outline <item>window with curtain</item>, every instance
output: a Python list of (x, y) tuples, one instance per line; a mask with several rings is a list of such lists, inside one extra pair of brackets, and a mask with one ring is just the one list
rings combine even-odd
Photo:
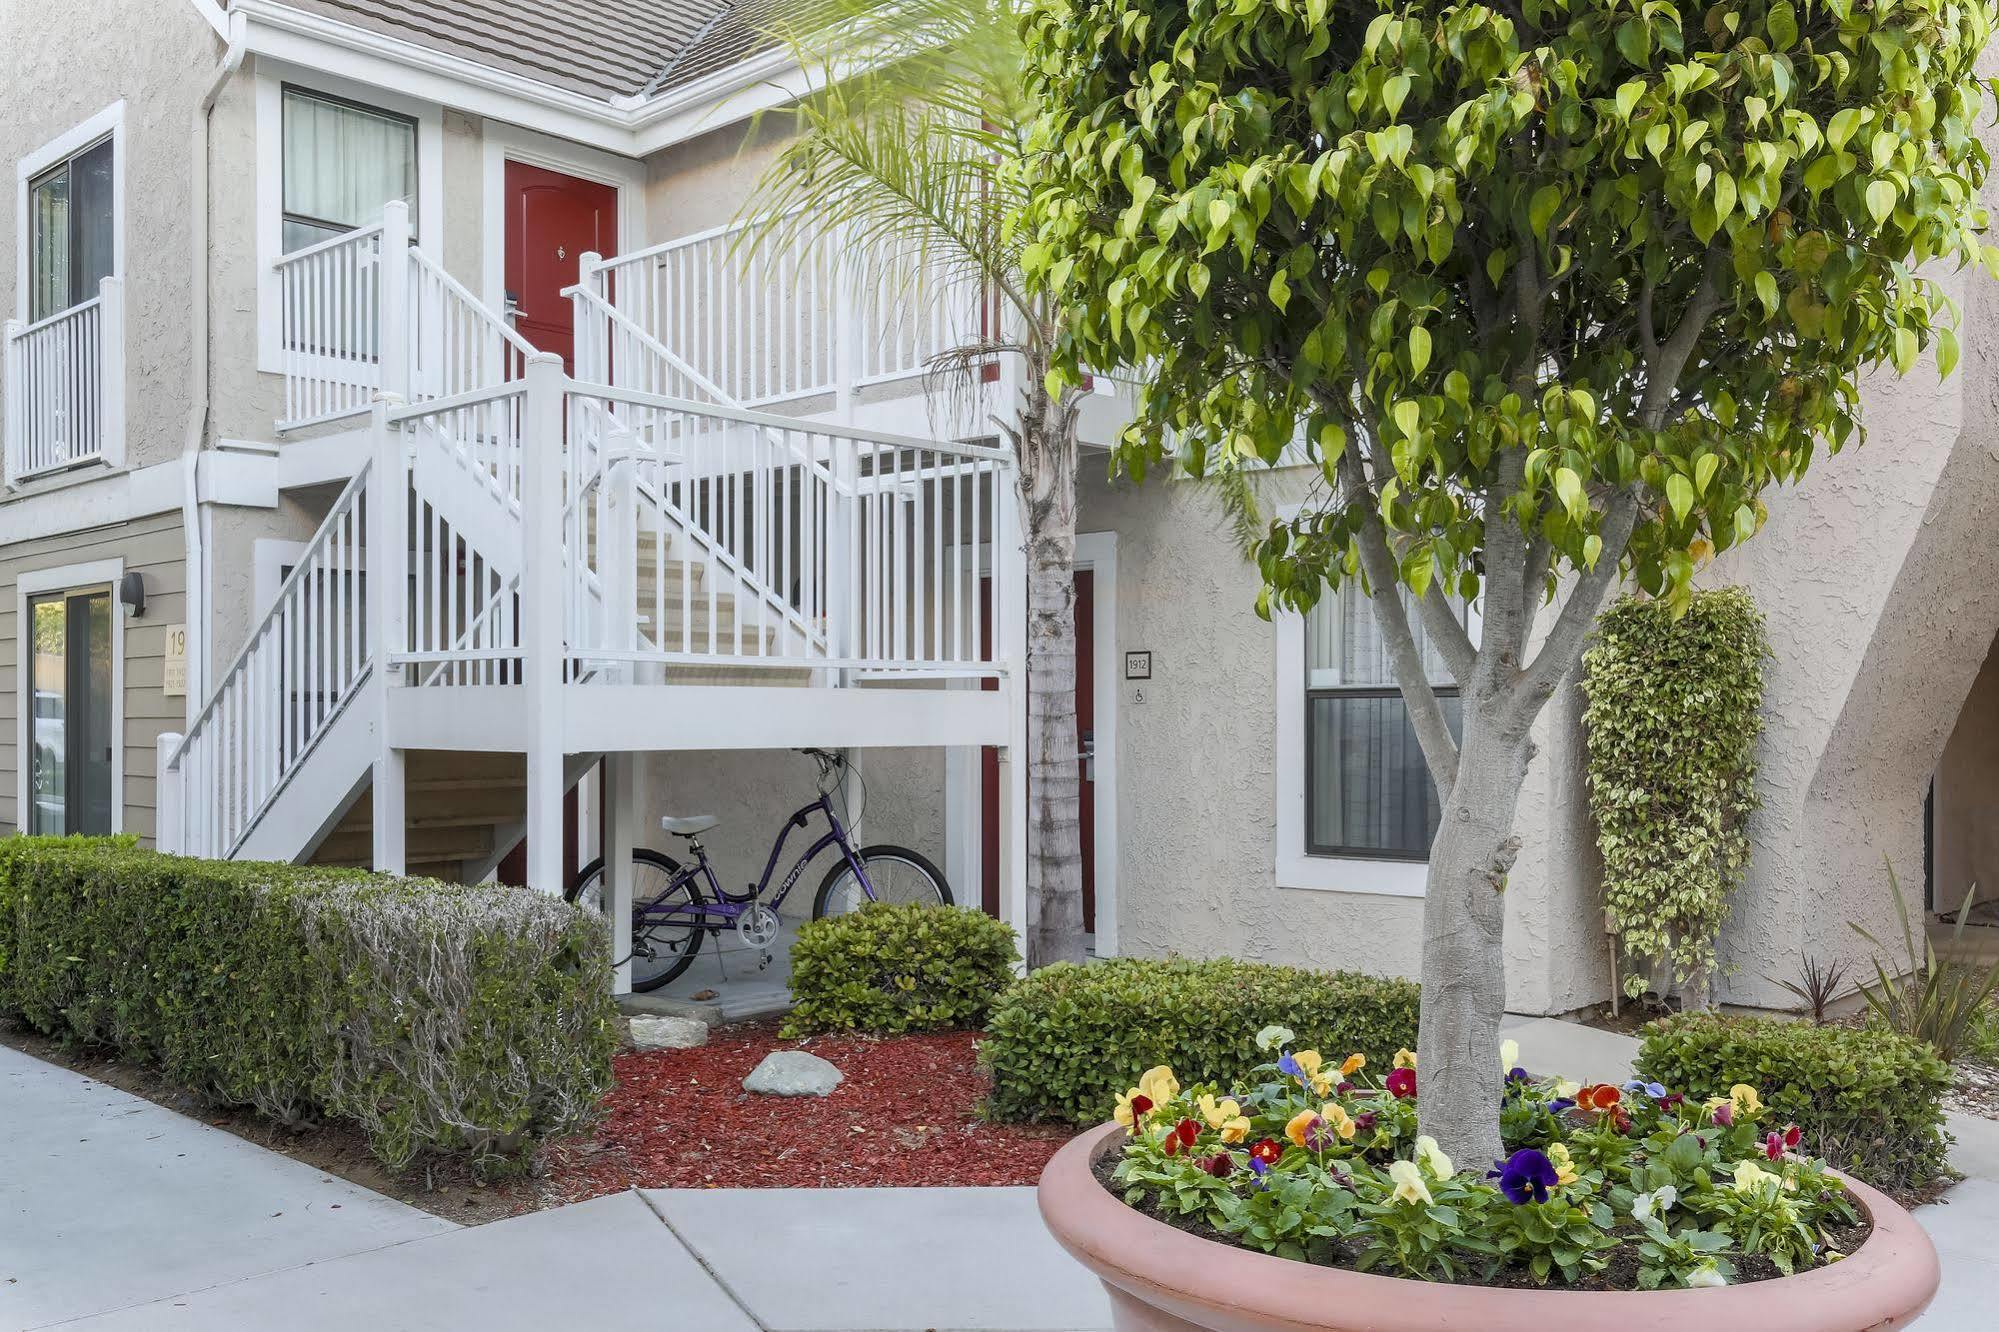
[(29, 181), (29, 320), (42, 320), (97, 296), (101, 280), (114, 274), (113, 169), (115, 145), (109, 136), (80, 151)]
[[(1394, 677), (1390, 655), (1376, 625), (1368, 598), (1355, 583), (1349, 583), (1321, 600), (1308, 617), (1306, 633), (1306, 850), (1311, 855), (1385, 859), (1426, 860), (1440, 817), (1440, 802)], [(1454, 736), (1461, 732), (1461, 710), (1456, 683), (1428, 638), (1412, 603), (1410, 624)]]
[(288, 87), (283, 94), (283, 251), (289, 253), (379, 221), (386, 203), (399, 200), (415, 205), (417, 126), (412, 119)]

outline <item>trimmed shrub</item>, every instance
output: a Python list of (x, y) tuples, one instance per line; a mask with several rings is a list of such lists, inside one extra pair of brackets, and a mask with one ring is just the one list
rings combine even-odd
[(1647, 1026), (1635, 1067), (1639, 1075), (1700, 1099), (1725, 1094), (1737, 1083), (1754, 1086), (1777, 1124), (1794, 1121), (1805, 1134), (1804, 1149), (1872, 1184), (1891, 1189), (1921, 1188), (1947, 1173), (1943, 1096), (1950, 1083), (1949, 1068), (1930, 1047), (1879, 1028), (1857, 1029), (1703, 1013), (1661, 1019)]
[(356, 1123), (385, 1164), (400, 1169), (425, 1152), (463, 1152), (488, 1173), (525, 1165), (542, 1139), (578, 1132), (594, 1122), (609, 1086), (617, 1037), (604, 924), (599, 917), (524, 888), (463, 886), (322, 867), (203, 861), (158, 855), (109, 840), (18, 838), (0, 841), (0, 1006), (46, 1034), (110, 1047), (223, 1104), (247, 1104), (285, 1123), (317, 1115)]
[(982, 1025), (996, 997), (1010, 984), (1018, 957), (1011, 928), (975, 909), (962, 907), (932, 908), (876, 903), (853, 913), (816, 920), (802, 926), (791, 954), (791, 987), (795, 1005), (783, 1029), (787, 1037), (834, 1030), (886, 1034)]
[(1271, 1056), (1255, 1047), (1255, 1034), (1266, 1025), (1280, 1024), (1296, 1031), (1295, 1048), (1316, 1048), (1333, 1061), (1358, 1050), (1384, 1071), (1393, 1052), (1417, 1042), (1419, 987), (1411, 981), (1234, 961), (1118, 959), (1081, 966), (1058, 963), (1016, 982), (994, 1007), (981, 1051), (994, 1083), (989, 1109), (1000, 1120), (1058, 1120), (1085, 1126), (1110, 1119), (1117, 1095), (1133, 1086), (1142, 1070), (1164, 1063), (1189, 1078), (1231, 1085)]

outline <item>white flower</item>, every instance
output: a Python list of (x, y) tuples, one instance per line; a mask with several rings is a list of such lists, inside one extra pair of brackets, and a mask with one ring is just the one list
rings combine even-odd
[(1255, 1041), (1260, 1050), (1267, 1052), (1286, 1046), (1295, 1038), (1295, 1032), (1288, 1028), (1275, 1024), (1264, 1027), (1256, 1034)]
[(1637, 1195), (1633, 1200), (1631, 1211), (1634, 1218), (1641, 1220), (1670, 1211), (1677, 1202), (1677, 1190), (1673, 1185), (1667, 1184), (1655, 1190)]
[(1431, 1173), (1433, 1177), (1441, 1181), (1450, 1179), (1455, 1173), (1454, 1163), (1441, 1149), (1435, 1138), (1429, 1135), (1420, 1135), (1414, 1143), (1415, 1155)]
[(1685, 1279), (1685, 1285), (1689, 1288), (1715, 1288), (1728, 1286), (1728, 1282), (1713, 1265), (1707, 1264), (1689, 1273)]
[(1508, 1039), (1501, 1042), (1499, 1049), (1500, 1061), (1502, 1075), (1509, 1072), (1518, 1065), (1519, 1055), (1519, 1047), (1517, 1041)]

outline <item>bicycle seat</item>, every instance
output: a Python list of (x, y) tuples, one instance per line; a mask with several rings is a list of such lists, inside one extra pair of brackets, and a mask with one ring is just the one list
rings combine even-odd
[(672, 836), (691, 837), (718, 826), (721, 820), (715, 815), (700, 815), (691, 817), (679, 818), (668, 816), (661, 819), (661, 828)]

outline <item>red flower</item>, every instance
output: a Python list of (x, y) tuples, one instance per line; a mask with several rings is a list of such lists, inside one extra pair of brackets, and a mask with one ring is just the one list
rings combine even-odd
[(1200, 1131), (1200, 1125), (1189, 1117), (1179, 1122), (1175, 1129), (1175, 1134), (1182, 1146), (1190, 1148), (1194, 1146)]
[(1233, 1172), (1234, 1164), (1231, 1154), (1226, 1151), (1220, 1151), (1209, 1157), (1202, 1160), (1199, 1164), (1205, 1172), (1216, 1178), (1225, 1178)]
[(1260, 1161), (1267, 1165), (1276, 1163), (1282, 1153), (1282, 1146), (1273, 1139), (1265, 1138), (1252, 1145), (1249, 1150), (1253, 1159)]
[(1141, 1117), (1149, 1113), (1154, 1107), (1154, 1102), (1148, 1097), (1141, 1094), (1136, 1094), (1131, 1097), (1129, 1105), (1134, 1117)]
[(1416, 1076), (1414, 1068), (1397, 1068), (1390, 1071), (1385, 1080), (1385, 1087), (1396, 1099), (1407, 1099), (1416, 1096)]
[(1180, 1150), (1181, 1146), (1177, 1132), (1169, 1132), (1163, 1140), (1161, 1146), (1165, 1155), (1169, 1157), (1176, 1155)]
[(1800, 1128), (1794, 1124), (1787, 1126), (1784, 1132), (1783, 1141), (1786, 1148), (1794, 1150), (1800, 1146), (1802, 1136)]
[(1766, 1157), (1773, 1161), (1778, 1160), (1784, 1154), (1784, 1138), (1774, 1131), (1767, 1134), (1765, 1144)]
[(1621, 1135), (1630, 1135), (1633, 1126), (1631, 1118), (1620, 1106), (1611, 1112), (1611, 1120), (1616, 1131)]
[(1620, 1106), (1622, 1094), (1618, 1088), (1609, 1083), (1586, 1086), (1577, 1093), (1577, 1104), (1583, 1108), (1596, 1111), (1607, 1111), (1615, 1109)]

